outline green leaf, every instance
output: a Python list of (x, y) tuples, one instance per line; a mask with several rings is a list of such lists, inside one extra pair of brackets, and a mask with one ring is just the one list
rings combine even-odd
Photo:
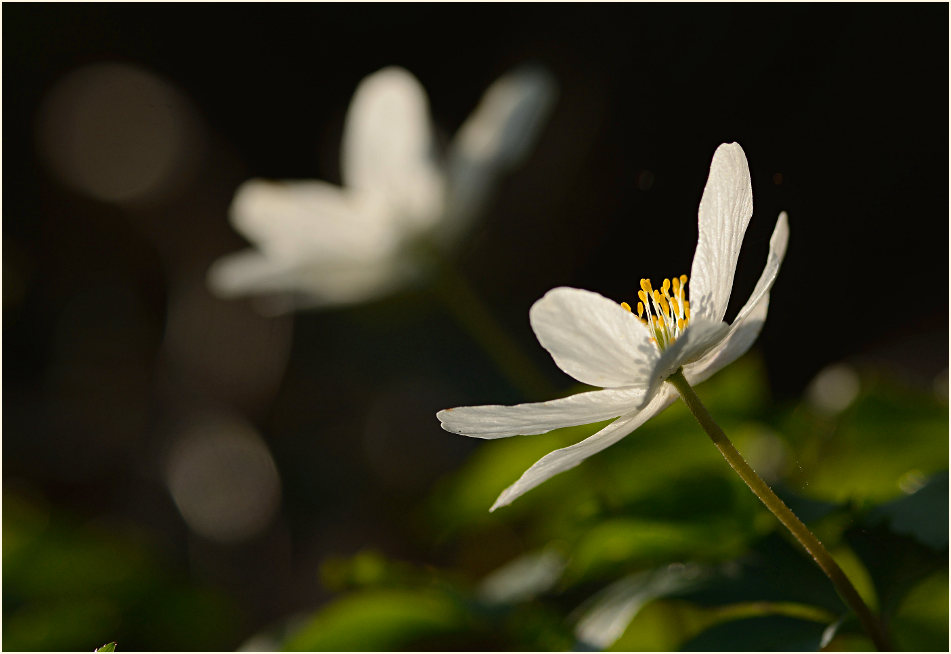
[(826, 625), (814, 621), (782, 616), (748, 618), (716, 624), (682, 645), (681, 651), (818, 651)]
[(889, 500), (901, 494), (908, 478), (928, 475), (947, 467), (948, 456), (948, 410), (932, 397), (909, 393), (887, 383), (864, 380), (867, 388), (846, 412), (833, 419), (812, 414), (805, 407), (791, 415), (784, 429), (794, 440), (797, 464), (789, 484), (814, 498), (841, 502), (854, 500), (879, 502)]
[(105, 644), (95, 650), (97, 652), (115, 652), (117, 643), (113, 641)]
[(909, 592), (902, 601), (890, 623), (897, 644), (903, 651), (946, 651), (949, 644), (949, 626), (948, 617), (949, 595), (949, 584), (948, 571), (944, 570), (928, 577)]
[(887, 614), (895, 610), (907, 592), (924, 578), (938, 571), (947, 569), (947, 549), (938, 551), (922, 543), (914, 537), (893, 532), (888, 525), (872, 518), (865, 518), (871, 522), (862, 521), (852, 526), (846, 533), (846, 537), (852, 548), (864, 563), (874, 582), (881, 610)]
[(676, 594), (676, 597), (709, 607), (751, 602), (768, 602), (793, 603), (817, 607), (837, 615), (844, 613), (846, 609), (831, 583), (814, 562), (798, 545), (791, 542), (776, 531), (761, 540), (746, 554), (737, 560), (721, 566), (695, 590)]
[(285, 649), (296, 651), (390, 651), (410, 648), (448, 636), (465, 628), (467, 618), (457, 603), (444, 593), (434, 589), (382, 589), (356, 592), (332, 602), (318, 611), (284, 645)]
[(871, 524), (886, 522), (894, 532), (911, 536), (920, 542), (937, 550), (948, 548), (948, 537), (949, 493), (948, 472), (944, 471), (932, 477), (914, 493), (875, 508), (869, 514), (865, 522)]

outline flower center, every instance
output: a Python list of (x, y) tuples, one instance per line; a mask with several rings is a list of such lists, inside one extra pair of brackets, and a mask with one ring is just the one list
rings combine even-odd
[[(660, 290), (653, 289), (649, 279), (640, 279), (641, 290), (636, 294), (640, 300), (637, 304), (637, 317), (651, 332), (653, 336), (652, 340), (662, 350), (674, 342), (686, 330), (690, 317), (690, 306), (686, 296), (687, 275), (682, 275), (678, 278), (664, 279)], [(623, 301), (620, 306), (633, 313), (631, 306)]]

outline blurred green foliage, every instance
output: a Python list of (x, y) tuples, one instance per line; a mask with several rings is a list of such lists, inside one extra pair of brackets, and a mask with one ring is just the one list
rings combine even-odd
[[(446, 564), (440, 568), (391, 560), (376, 550), (328, 560), (322, 569), (324, 584), (338, 596), (288, 633), (283, 646), (297, 650), (487, 649), (736, 650), (865, 650), (873, 648), (826, 578), (732, 472), (680, 402), (624, 440), (491, 515), (487, 510), (497, 495), (542, 455), (593, 434), (603, 423), (559, 430), (549, 434), (484, 442), (465, 465), (435, 488), (428, 504), (412, 518), (420, 536)], [(947, 401), (870, 376), (862, 379), (862, 392), (836, 416), (801, 403), (773, 407), (760, 363), (749, 356), (698, 389), (700, 396), (740, 450), (823, 540), (869, 604), (882, 610), (899, 649), (945, 650), (948, 645), (948, 439)]]
[(126, 650), (198, 650), (215, 648), (232, 634), (240, 619), (230, 599), (209, 589), (190, 585), (184, 576), (175, 575), (150, 544), (127, 525), (81, 524), (46, 505), (42, 500), (21, 490), (5, 490), (3, 500), (3, 647), (8, 650), (93, 650), (105, 635), (115, 638)]
[[(868, 650), (872, 646), (822, 573), (739, 480), (679, 402), (626, 439), (492, 514), (488, 510), (496, 496), (542, 455), (592, 434), (600, 425), (564, 429), (544, 435), (485, 441), (463, 467), (437, 484), (427, 502), (405, 519), (432, 554), (426, 562), (397, 560), (374, 548), (327, 558), (320, 565), (320, 580), (335, 598), (309, 614), (286, 619), (252, 641), (291, 650)], [(698, 393), (743, 454), (826, 544), (868, 603), (884, 613), (892, 638), (900, 649), (945, 650), (948, 646), (948, 410), (946, 400), (867, 375), (852, 405), (832, 416), (803, 402), (780, 407), (771, 403), (761, 364), (749, 356), (698, 388)], [(19, 650), (90, 649), (108, 636), (129, 649), (199, 649), (219, 647), (236, 632), (241, 619), (231, 601), (212, 591), (187, 585), (133, 531), (113, 525), (76, 523), (23, 492), (7, 490), (3, 511), (4, 647)]]

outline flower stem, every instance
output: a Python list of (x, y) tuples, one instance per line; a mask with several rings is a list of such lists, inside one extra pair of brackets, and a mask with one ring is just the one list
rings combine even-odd
[(461, 325), (488, 354), (505, 377), (519, 390), (531, 397), (538, 398), (548, 397), (556, 392), (553, 385), (543, 376), (495, 318), (465, 278), (447, 258), (433, 249), (430, 254), (438, 269), (437, 287), (445, 303)]
[(714, 421), (684, 376), (681, 369), (667, 379), (678, 391), (691, 412), (730, 465), (759, 499), (796, 538), (832, 582), (840, 596), (855, 613), (879, 651), (892, 651), (892, 647), (880, 623), (864, 602), (846, 575), (818, 539), (781, 500), (743, 458), (719, 426)]

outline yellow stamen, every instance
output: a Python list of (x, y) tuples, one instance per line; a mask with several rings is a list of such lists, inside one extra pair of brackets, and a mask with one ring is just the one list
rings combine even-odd
[[(640, 279), (640, 288), (637, 292), (637, 318), (649, 331), (652, 341), (662, 350), (677, 340), (683, 333), (690, 321), (690, 310), (686, 295), (687, 274), (678, 277), (664, 278), (659, 289), (654, 289), (649, 278)], [(630, 305), (622, 301), (621, 306), (627, 311), (634, 313)]]

